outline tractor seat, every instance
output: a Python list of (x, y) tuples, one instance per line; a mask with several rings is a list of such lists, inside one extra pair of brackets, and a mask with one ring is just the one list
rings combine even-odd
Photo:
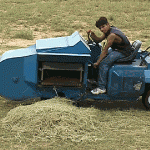
[(116, 62), (130, 62), (134, 60), (138, 52), (138, 51), (140, 48), (142, 44), (142, 42), (138, 40), (137, 40), (132, 43), (132, 47), (134, 50), (131, 55), (117, 60)]

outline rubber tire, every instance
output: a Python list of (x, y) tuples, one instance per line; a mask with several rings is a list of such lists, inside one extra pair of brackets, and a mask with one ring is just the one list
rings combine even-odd
[(149, 110), (150, 108), (150, 90), (147, 90), (147, 93), (146, 91), (142, 97), (142, 102), (146, 108), (146, 110)]

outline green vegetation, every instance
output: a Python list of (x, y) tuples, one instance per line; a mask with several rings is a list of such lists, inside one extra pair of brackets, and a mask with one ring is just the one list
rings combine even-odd
[(33, 27), (33, 36), (35, 31), (34, 30), (35, 28), (42, 32), (52, 32), (50, 31), (60, 32), (64, 31), (70, 35), (73, 31), (78, 30), (85, 38), (87, 29), (92, 29), (100, 36), (100, 32), (96, 29), (95, 25), (95, 21), (101, 16), (107, 16), (111, 24), (116, 26), (124, 31), (131, 41), (133, 41), (137, 39), (142, 40), (144, 49), (150, 44), (148, 39), (150, 32), (149, 25), (150, 27), (150, 15), (149, 11), (150, 5), (149, 0), (108, 0), (104, 1), (100, 0), (52, 0), (50, 1), (46, 0), (40, 1), (42, 0), (28, 0), (24, 1), (20, 0), (3, 0), (0, 4), (0, 15), (2, 23), (0, 27), (0, 34), (4, 28), (10, 28), (11, 32), (7, 36), (7, 38), (11, 38), (18, 32), (18, 28), (23, 26), (26, 30), (27, 27)]
[(33, 34), (31, 30), (27, 30), (27, 31), (22, 30), (17, 32), (16, 32), (14, 36), (12, 37), (14, 38), (18, 38), (30, 40), (33, 40)]
[[(105, 150), (110, 149), (114, 150), (119, 149), (123, 150), (130, 149), (149, 149), (150, 123), (150, 113), (146, 111), (142, 105), (141, 100), (138, 102), (129, 103), (125, 102), (105, 102), (105, 101), (94, 104), (94, 101), (88, 106), (89, 101), (86, 101), (82, 108), (74, 106), (69, 100), (58, 98), (46, 101), (32, 100), (29, 102), (12, 102), (0, 97), (0, 150), (27, 149), (41, 149), (101, 149)], [(2, 0), (0, 2), (0, 16), (1, 20), (0, 25), (0, 55), (5, 51), (22, 47), (21, 42), (17, 45), (7, 45), (10, 39), (19, 38), (23, 39), (34, 40), (36, 35), (44, 34), (43, 37), (54, 37), (72, 34), (76, 30), (80, 32), (87, 39), (86, 31), (92, 29), (97, 35), (101, 34), (95, 26), (95, 21), (101, 16), (106, 16), (109, 20), (111, 24), (116, 26), (126, 33), (131, 42), (137, 39), (143, 42), (142, 48), (144, 49), (150, 45), (150, 0), (77, 0)]]

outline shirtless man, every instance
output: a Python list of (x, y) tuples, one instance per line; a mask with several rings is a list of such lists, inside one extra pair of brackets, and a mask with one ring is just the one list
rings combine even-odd
[[(92, 90), (92, 94), (101, 94), (106, 92), (107, 81), (108, 71), (115, 61), (124, 57), (131, 55), (132, 51), (133, 51), (130, 43), (126, 36), (117, 28), (113, 26), (110, 26), (110, 25), (105, 17), (101, 17), (97, 22), (96, 20), (96, 27), (99, 28), (102, 33), (103, 33), (101, 37), (97, 37), (94, 32), (93, 32), (90, 30), (86, 33), (90, 34), (91, 38), (95, 41), (97, 42), (101, 42), (105, 39), (107, 39), (107, 42), (101, 53), (99, 58), (95, 64), (94, 62), (94, 68), (99, 67), (98, 86), (97, 88)], [(108, 50), (111, 46), (112, 50), (108, 52)]]

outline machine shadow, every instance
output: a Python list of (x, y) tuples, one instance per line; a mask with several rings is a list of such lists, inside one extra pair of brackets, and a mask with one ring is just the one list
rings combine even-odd
[[(147, 110), (144, 106), (142, 102), (142, 98), (139, 98), (139, 99), (135, 101), (119, 100), (100, 100), (86, 99), (81, 101), (77, 100), (79, 101), (74, 101), (70, 100), (68, 100), (73, 102), (71, 102), (74, 106), (79, 107), (87, 108), (89, 107), (93, 107), (100, 110), (121, 110), (121, 111), (133, 109), (134, 110), (138, 110), (147, 111)], [(24, 106), (33, 104), (37, 102), (42, 101), (42, 99), (41, 98), (38, 98), (34, 99), (30, 99), (23, 101), (17, 101), (5, 100), (4, 98), (5, 102), (3, 105), (3, 106), (9, 108), (7, 109), (11, 109), (21, 105), (25, 105)], [(63, 98), (63, 96), (59, 96), (62, 98)], [(45, 100), (47, 100), (46, 98)]]
[(104, 110), (109, 110), (114, 109), (123, 111), (124, 110), (128, 110), (132, 109), (139, 110), (145, 110), (146, 112), (146, 109), (143, 104), (142, 101), (141, 97), (140, 99), (136, 100), (138, 101), (134, 101), (118, 100), (112, 101), (108, 100), (110, 101), (106, 100), (98, 100), (100, 101), (95, 100), (87, 99), (83, 101), (78, 101), (74, 103), (75, 106), (80, 107), (93, 107), (97, 109)]

